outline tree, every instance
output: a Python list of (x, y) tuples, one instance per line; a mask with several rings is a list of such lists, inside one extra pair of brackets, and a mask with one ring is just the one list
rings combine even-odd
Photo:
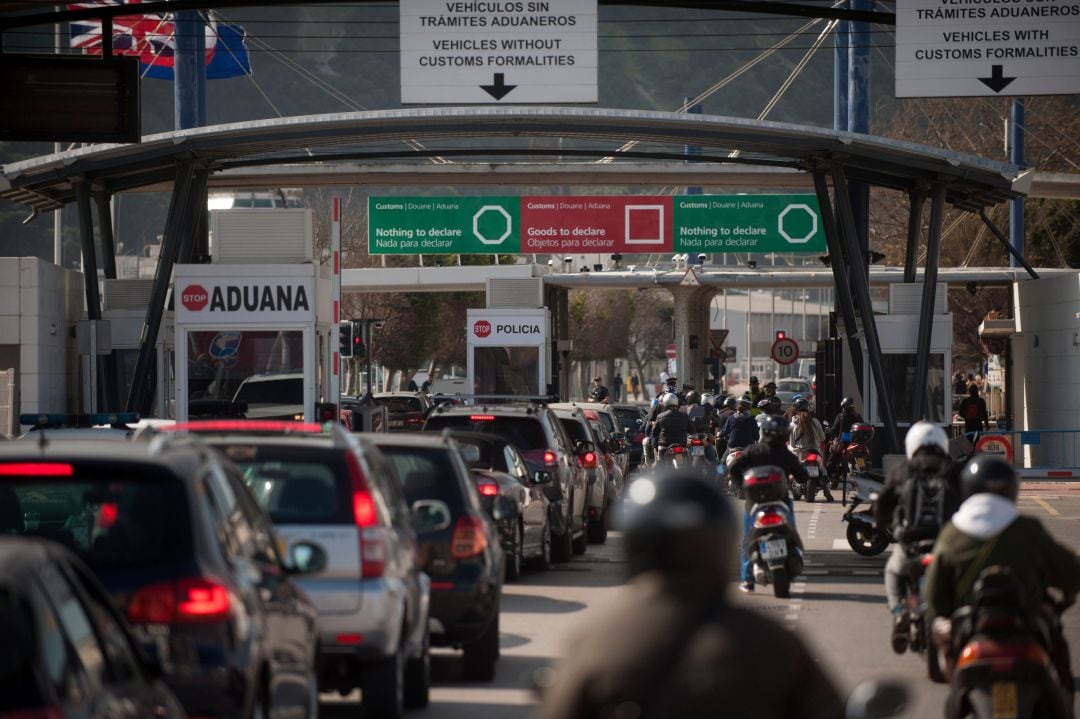
[(671, 342), (674, 311), (673, 299), (668, 291), (661, 289), (652, 289), (644, 291), (625, 292), (631, 313), (629, 323), (628, 359), (633, 363), (634, 369), (643, 386), (648, 379), (647, 368), (651, 362), (665, 360), (666, 345)]

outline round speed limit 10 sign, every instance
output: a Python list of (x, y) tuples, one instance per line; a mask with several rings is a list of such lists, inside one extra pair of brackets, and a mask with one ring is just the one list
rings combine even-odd
[(772, 346), (771, 351), (771, 356), (773, 360), (782, 365), (788, 365), (793, 363), (798, 359), (799, 353), (799, 347), (795, 340), (788, 338), (782, 338), (776, 340)]

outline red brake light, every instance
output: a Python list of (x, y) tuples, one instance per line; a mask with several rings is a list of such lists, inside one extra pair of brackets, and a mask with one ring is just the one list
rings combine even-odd
[(378, 509), (368, 486), (358, 459), (353, 453), (349, 452), (346, 456), (347, 469), (352, 480), (354, 521), (358, 529), (361, 561), (361, 578), (374, 578), (381, 577), (385, 570), (387, 554), (382, 528), (379, 523)]
[(779, 511), (773, 510), (765, 510), (757, 514), (754, 521), (754, 526), (758, 528), (774, 526), (778, 526), (786, 523), (786, 518)]
[(451, 541), (451, 556), (455, 559), (468, 559), (482, 554), (485, 550), (488, 542), (484, 523), (479, 519), (471, 515), (465, 515), (459, 518), (455, 526)]
[(46, 476), (69, 477), (73, 476), (73, 468), (71, 464), (50, 462), (32, 462), (28, 463), (16, 463), (0, 465), (0, 476)]
[(590, 451), (585, 453), (582, 459), (584, 468), (597, 468), (597, 457), (595, 453)]
[(548, 450), (543, 454), (544, 464), (547, 466), (553, 466), (557, 465), (557, 456), (555, 452)]
[(921, 558), (921, 563), (923, 567), (927, 567), (932, 563), (933, 559), (933, 554), (924, 554)]
[(470, 421), (493, 421), (496, 419), (494, 415), (470, 415)]
[(672, 448), (673, 453), (680, 454), (685, 452), (685, 448), (681, 445), (677, 445)]
[(358, 633), (342, 633), (344, 634), (339, 634), (335, 637), (335, 641), (337, 644), (350, 645), (360, 645), (363, 641), (363, 636)]
[(690, 445), (695, 446), (699, 446), (703, 445), (703, 441), (699, 439), (693, 439), (690, 441)]
[(221, 585), (203, 580), (183, 580), (178, 583), (179, 595), (179, 600), (177, 604), (177, 618), (186, 618), (191, 621), (225, 619), (228, 615), (230, 603), (228, 591)]
[(229, 593), (225, 587), (213, 581), (199, 578), (149, 585), (137, 591), (128, 606), (128, 618), (134, 623), (158, 624), (173, 623), (211, 622), (228, 618), (231, 604)]
[(477, 485), (480, 494), (483, 496), (493, 497), (498, 495), (498, 487), (495, 483), (483, 482)]
[(806, 461), (816, 462), (818, 459), (818, 455), (815, 453), (808, 453), (806, 456)]
[(993, 670), (1008, 670), (1016, 660), (1024, 660), (1046, 665), (1049, 661), (1046, 652), (1037, 642), (1027, 641), (1004, 643), (989, 640), (973, 641), (966, 645), (957, 660), (957, 669), (979, 662), (989, 662)]
[(170, 425), (161, 427), (160, 431), (185, 432), (193, 433), (202, 432), (210, 433), (233, 432), (262, 432), (323, 433), (323, 426), (318, 423), (309, 423), (287, 420), (201, 420)]
[(96, 524), (97, 528), (102, 529), (108, 529), (114, 526), (118, 518), (118, 505), (114, 502), (105, 502), (100, 506)]

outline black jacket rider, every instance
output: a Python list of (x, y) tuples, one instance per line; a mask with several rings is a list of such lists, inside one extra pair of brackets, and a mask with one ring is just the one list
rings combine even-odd
[[(765, 442), (758, 442), (748, 447), (741, 457), (734, 461), (729, 470), (731, 479), (736, 488), (741, 490), (743, 481), (743, 473), (752, 468), (770, 465), (780, 467), (786, 474), (795, 476), (797, 480), (804, 484), (808, 484), (809, 478), (802, 464), (794, 454), (784, 446), (774, 446)], [(747, 513), (752, 507), (753, 503), (747, 498), (746, 503)], [(787, 485), (785, 480), (785, 496), (787, 496)]]
[(955, 465), (948, 456), (934, 451), (919, 450), (910, 461), (896, 465), (888, 474), (875, 506), (875, 518), (878, 525), (884, 527), (892, 527), (896, 519), (895, 512), (903, 496), (906, 485), (915, 475), (944, 478), (947, 484), (944, 520), (948, 520), (958, 508), (961, 500), (961, 490), (959, 476), (962, 465)]
[(852, 425), (865, 422), (862, 417), (857, 411), (849, 413), (845, 410), (841, 411), (830, 425), (826, 433), (827, 439), (837, 438), (844, 433), (849, 432)]
[(688, 440), (688, 435), (691, 429), (691, 421), (687, 414), (675, 408), (664, 411), (657, 418), (652, 433), (654, 447), (665, 447), (675, 444), (686, 444)]

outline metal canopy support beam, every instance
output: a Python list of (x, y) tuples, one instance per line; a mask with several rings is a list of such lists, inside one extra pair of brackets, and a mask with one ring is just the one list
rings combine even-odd
[(935, 305), (945, 198), (944, 183), (934, 183), (932, 187), (931, 214), (924, 274), (922, 298), (917, 338), (915, 375), (914, 380), (914, 403), (912, 407), (912, 418), (929, 419), (929, 409), (927, 387)]
[[(91, 204), (90, 188), (87, 182), (81, 181), (75, 186), (82, 254), (85, 295), (87, 308), (87, 318), (94, 324), (102, 319), (100, 292), (98, 282), (97, 259), (94, 236), (93, 216)], [(106, 370), (110, 363), (100, 363), (95, 355), (91, 360), (91, 366), (96, 374), (97, 396), (93, 397), (93, 407), (101, 410), (100, 403), (102, 397), (108, 410), (112, 397), (110, 372)], [(90, 332), (96, 332), (96, 328), (92, 323)], [(91, 343), (92, 347), (96, 348), (96, 343)]]
[(103, 192), (99, 192), (94, 195), (98, 211), (98, 223), (101, 240), (103, 268), (105, 279), (117, 279), (115, 242), (113, 228), (111, 201), (111, 196)]
[(979, 216), (991, 232), (1007, 250), (1024, 268), (1033, 279), (1040, 279), (1039, 275), (1023, 257), (1012, 245), (1004, 234), (993, 222), (984, 209), (979, 211)]
[(922, 225), (922, 214), (926, 196), (926, 188), (920, 187), (909, 192), (909, 214), (907, 239), (904, 268), (904, 283), (915, 283), (916, 275), (918, 251)]
[[(862, 368), (862, 350), (859, 340), (857, 323), (851, 295), (850, 283), (835, 214), (830, 197), (824, 169), (816, 169), (814, 173), (815, 187), (827, 242), (836, 293), (836, 298), (839, 305), (853, 363), (856, 368)], [(864, 395), (863, 378), (862, 372), (857, 370), (855, 374), (860, 393)]]
[[(173, 268), (181, 252), (181, 245), (188, 245), (193, 237), (198, 218), (193, 211), (193, 198), (205, 194), (206, 172), (201, 172), (197, 177), (193, 161), (187, 160), (178, 164), (173, 192), (167, 216), (164, 235), (136, 363), (126, 404), (126, 411), (148, 412), (153, 399), (150, 383), (156, 363), (156, 346), (161, 323), (164, 315)], [(201, 179), (203, 188), (201, 194), (195, 186)]]
[(877, 403), (887, 434), (890, 453), (899, 447), (897, 426), (892, 399), (886, 382), (882, 360), (882, 353), (870, 296), (865, 257), (860, 250), (845, 172), (841, 162), (835, 160), (830, 164), (837, 203), (837, 207), (842, 226), (842, 247), (846, 247), (847, 260), (852, 267), (852, 285), (862, 321), (862, 330), (866, 339), (867, 353), (877, 395)]

